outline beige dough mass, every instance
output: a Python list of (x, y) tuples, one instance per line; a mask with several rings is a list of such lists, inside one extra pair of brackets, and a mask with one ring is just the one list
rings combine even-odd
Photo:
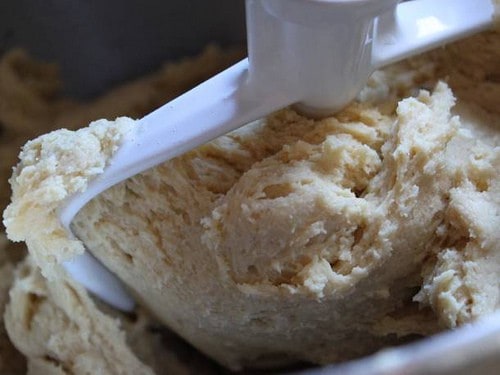
[[(75, 233), (98, 258), (125, 281), (139, 301), (164, 323), (202, 351), (231, 369), (304, 361), (328, 363), (357, 357), (417, 335), (428, 335), (445, 328), (453, 328), (489, 314), (500, 307), (500, 81), (500, 33), (491, 31), (375, 73), (359, 96), (359, 100), (335, 116), (313, 121), (286, 108), (113, 187), (88, 204), (75, 220)], [(3, 215), (9, 239), (26, 242), (34, 263), (39, 266), (50, 285), (67, 279), (59, 263), (84, 250), (81, 242), (69, 239), (57, 220), (57, 211), (67, 195), (84, 188), (88, 180), (98, 175), (127, 132), (136, 125), (132, 119), (120, 118), (113, 122), (102, 120), (76, 132), (59, 130), (26, 143), (12, 178), (12, 202)], [(25, 330), (9, 332), (21, 351)], [(15, 298), (7, 311), (7, 321), (16, 321), (11, 312), (17, 308)]]

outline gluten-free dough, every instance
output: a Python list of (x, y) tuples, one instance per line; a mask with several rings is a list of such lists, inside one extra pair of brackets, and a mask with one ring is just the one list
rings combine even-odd
[[(287, 108), (117, 185), (89, 203), (76, 218), (74, 232), (99, 259), (126, 282), (142, 304), (152, 311), (161, 321), (206, 354), (229, 368), (305, 361), (328, 363), (360, 356), (415, 335), (425, 335), (467, 323), (495, 311), (500, 305), (500, 102), (500, 33), (490, 31), (375, 73), (354, 103), (337, 115), (321, 120), (310, 120)], [(59, 262), (83, 251), (83, 243), (68, 238), (58, 222), (57, 211), (67, 195), (85, 188), (87, 181), (100, 173), (126, 133), (134, 129), (135, 121), (121, 117), (113, 122), (102, 120), (76, 132), (61, 130), (39, 137), (25, 145), (12, 178), (13, 200), (3, 215), (9, 239), (27, 242), (31, 262), (39, 266), (48, 286), (64, 282), (80, 296), (87, 293), (68, 280)], [(41, 339), (30, 352), (26, 347), (37, 324), (35, 319), (8, 331), (17, 347), (31, 359), (51, 351), (50, 359), (79, 373), (71, 357)], [(87, 297), (69, 300), (86, 319), (109, 328), (108, 338), (121, 335), (97, 310), (83, 309), (92, 302)], [(6, 315), (7, 327), (16, 323), (20, 312), (32, 309), (27, 301), (15, 294), (23, 280), (16, 280)], [(100, 331), (80, 330), (68, 338), (72, 342), (87, 334), (102, 347)], [(105, 360), (122, 361), (111, 349)], [(135, 372), (124, 359), (123, 371)], [(91, 354), (81, 360), (93, 362)]]

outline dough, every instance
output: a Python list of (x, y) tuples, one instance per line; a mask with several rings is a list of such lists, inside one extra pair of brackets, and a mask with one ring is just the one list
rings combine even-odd
[[(229, 368), (278, 365), (298, 361), (329, 363), (368, 354), (386, 345), (401, 343), (413, 335), (426, 335), (478, 319), (500, 307), (500, 237), (497, 229), (500, 224), (500, 130), (499, 32), (491, 31), (375, 73), (357, 101), (335, 116), (321, 120), (310, 120), (288, 108), (134, 177), (100, 195), (83, 209), (75, 220), (75, 233), (100, 260), (123, 279), (141, 302), (164, 323), (202, 351)], [(67, 195), (84, 188), (88, 180), (100, 173), (124, 135), (136, 125), (131, 119), (120, 118), (115, 121), (102, 120), (76, 132), (60, 130), (26, 143), (12, 178), (13, 200), (3, 215), (9, 239), (26, 242), (32, 258), (50, 284), (70, 283), (59, 262), (83, 251), (82, 242), (69, 239), (58, 223), (57, 211)], [(28, 358), (35, 355), (22, 345), (31, 327), (8, 332)], [(117, 349), (102, 350), (103, 366)], [(70, 362), (63, 350), (55, 350), (57, 361)], [(13, 298), (7, 312), (16, 310), (23, 299)], [(84, 348), (85, 363), (94, 361)], [(77, 306), (87, 304), (86, 296)]]
[[(7, 335), (3, 320), (0, 325), (0, 373), (13, 375), (22, 374), (83, 374), (86, 370), (98, 367), (94, 362), (103, 364), (117, 360), (110, 357), (117, 353), (126, 354), (125, 363), (135, 364), (123, 372), (132, 373), (146, 372), (184, 374), (192, 373), (209, 374), (215, 373), (215, 366), (162, 326), (145, 309), (137, 308), (132, 314), (123, 314), (101, 303), (97, 306), (104, 314), (92, 307), (85, 291), (75, 285), (74, 291), (83, 295), (68, 301), (57, 297), (59, 293), (67, 291), (68, 281), (48, 285), (32, 259), (28, 259), (14, 271), (17, 262), (25, 256), (24, 244), (11, 243), (0, 233), (0, 311), (3, 318), (5, 305), (9, 302), (9, 336), (24, 356), (14, 348)], [(241, 57), (241, 51), (221, 52), (218, 48), (209, 47), (199, 56), (173, 64), (169, 63), (153, 74), (116, 88), (90, 102), (79, 102), (62, 96), (56, 66), (36, 61), (21, 50), (8, 51), (0, 61), (0, 204), (3, 209), (7, 204), (11, 193), (8, 184), (20, 147), (28, 139), (56, 128), (62, 123), (73, 129), (87, 124), (92, 119), (98, 117), (114, 118), (117, 113), (139, 117), (200, 81), (209, 77)], [(67, 323), (104, 328), (112, 345), (101, 349), (102, 341), (97, 344), (98, 338), (89, 346), (87, 329), (67, 329)], [(65, 348), (37, 337), (63, 337), (73, 352), (77, 350), (81, 360), (77, 363)], [(117, 367), (101, 366), (100, 370), (115, 373)], [(119, 327), (109, 323), (107, 316), (119, 323)], [(20, 316), (25, 318), (26, 324), (19, 325)], [(62, 316), (64, 321), (57, 320)]]

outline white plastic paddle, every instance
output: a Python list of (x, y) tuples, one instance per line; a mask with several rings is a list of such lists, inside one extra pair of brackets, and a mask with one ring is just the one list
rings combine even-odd
[[(492, 23), (494, 10), (491, 0), (415, 0), (401, 3), (397, 0), (246, 0), (249, 57), (139, 120), (137, 132), (124, 141), (101, 175), (90, 182), (86, 190), (69, 198), (60, 214), (61, 223), (70, 231), (72, 219), (86, 203), (103, 191), (124, 180), (285, 106), (295, 105), (298, 110), (313, 116), (322, 116), (334, 113), (354, 99), (375, 69), (483, 29)], [(129, 311), (135, 304), (119, 280), (87, 252), (65, 264), (67, 270), (90, 291), (117, 308)]]

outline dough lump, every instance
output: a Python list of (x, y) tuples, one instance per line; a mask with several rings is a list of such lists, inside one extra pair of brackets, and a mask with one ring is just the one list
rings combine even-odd
[[(483, 102), (467, 90), (500, 96), (498, 63), (500, 38), (497, 32), (490, 32), (375, 73), (357, 101), (335, 116), (313, 121), (286, 108), (119, 184), (90, 202), (76, 217), (74, 232), (101, 261), (123, 279), (140, 301), (164, 323), (202, 351), (229, 368), (276, 365), (300, 360), (321, 363), (340, 361), (370, 353), (386, 345), (399, 343), (412, 335), (424, 335), (470, 322), (498, 309), (500, 302), (500, 254), (498, 229), (500, 222), (500, 157), (499, 130), (500, 114), (492, 99)], [(12, 178), (13, 198), (3, 217), (10, 239), (26, 241), (32, 257), (50, 282), (66, 279), (58, 262), (83, 250), (80, 242), (68, 239), (57, 221), (57, 209), (72, 190), (85, 188), (86, 182), (101, 171), (123, 135), (135, 127), (132, 120), (122, 118), (114, 122), (101, 121), (77, 132), (57, 131), (26, 144)], [(474, 59), (470, 72), (449, 56), (469, 57), (467, 46), (483, 42), (483, 59)], [(86, 152), (73, 152), (83, 146)]]

